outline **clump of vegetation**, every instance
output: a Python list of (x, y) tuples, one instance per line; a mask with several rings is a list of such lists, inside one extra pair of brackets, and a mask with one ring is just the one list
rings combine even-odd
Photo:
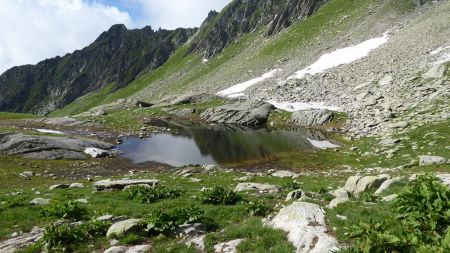
[(256, 202), (251, 202), (247, 203), (246, 211), (250, 213), (251, 216), (266, 216), (271, 210), (271, 208), (264, 203), (259, 201), (254, 201)]
[(4, 209), (13, 208), (17, 207), (24, 206), (28, 203), (26, 203), (26, 198), (21, 196), (13, 196), (15, 197), (4, 198), (0, 198), (0, 210)]
[(88, 223), (77, 226), (71, 226), (66, 224), (59, 226), (52, 225), (46, 228), (42, 239), (45, 244), (50, 252), (72, 252), (76, 246), (86, 242), (93, 239), (105, 236), (108, 229), (111, 224), (109, 222), (99, 221), (93, 221)]
[(220, 186), (216, 186), (211, 189), (206, 189), (201, 193), (200, 198), (201, 203), (206, 204), (220, 205), (221, 204), (228, 205), (232, 205), (236, 204), (240, 199), (241, 201), (241, 196), (232, 190), (224, 188)]
[(151, 213), (147, 220), (147, 232), (152, 235), (157, 235), (161, 234), (168, 235), (181, 225), (186, 224), (194, 223), (200, 221), (204, 216), (204, 211), (196, 206), (192, 206), (187, 208), (178, 208), (167, 211), (161, 210)]
[(183, 193), (183, 190), (180, 188), (171, 188), (163, 186), (150, 187), (142, 186), (133, 186), (128, 189), (128, 198), (144, 204), (148, 204), (156, 202), (162, 199), (172, 199), (180, 197)]
[(132, 233), (133, 234), (129, 234), (124, 237), (120, 238), (119, 239), (120, 244), (125, 245), (136, 245), (142, 243), (144, 240), (144, 238), (140, 235)]
[(77, 202), (71, 201), (67, 201), (69, 202), (61, 203), (56, 203), (47, 207), (43, 207), (40, 212), (40, 216), (44, 218), (66, 219), (79, 221), (85, 217), (87, 213), (87, 209), (84, 207), (79, 206)]
[(292, 182), (288, 182), (283, 185), (283, 188), (289, 191), (291, 191), (295, 190), (300, 189), (301, 186), (298, 182), (294, 181), (290, 181)]
[(399, 196), (393, 204), (395, 217), (391, 220), (387, 220), (382, 222), (376, 222), (362, 223), (356, 226), (350, 228), (349, 238), (356, 240), (354, 248), (347, 249), (343, 252), (362, 252), (366, 253), (391, 252), (450, 252), (450, 189), (446, 186), (441, 184), (437, 178), (431, 174), (427, 174), (419, 177), (409, 186)]

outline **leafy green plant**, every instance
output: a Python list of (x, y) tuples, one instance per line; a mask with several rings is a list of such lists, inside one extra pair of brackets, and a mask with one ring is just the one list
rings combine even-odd
[(127, 197), (136, 201), (142, 203), (148, 204), (153, 203), (161, 199), (172, 199), (180, 197), (183, 193), (183, 190), (180, 188), (170, 188), (163, 186), (150, 187), (142, 186), (133, 186), (128, 189), (128, 193)]
[(211, 189), (205, 189), (201, 194), (199, 200), (200, 198), (201, 203), (206, 204), (220, 205), (221, 204), (228, 205), (232, 205), (236, 204), (240, 199), (241, 201), (241, 196), (232, 190), (226, 189), (220, 186), (216, 186)]
[(147, 232), (153, 235), (162, 234), (168, 235), (181, 225), (185, 224), (194, 223), (200, 220), (204, 217), (204, 211), (199, 208), (195, 206), (193, 206), (186, 208), (178, 208), (167, 211), (161, 210), (151, 213), (147, 220)]
[(269, 208), (265, 203), (258, 201), (254, 201), (256, 202), (251, 202), (247, 203), (246, 209), (250, 214), (252, 216), (266, 216), (271, 210), (270, 206)]
[(4, 209), (13, 208), (27, 205), (26, 198), (22, 196), (11, 196), (7, 198), (0, 198), (0, 210)]
[(48, 226), (45, 230), (44, 235), (42, 240), (46, 244), (47, 248), (51, 252), (72, 252), (75, 246), (85, 242), (94, 238), (103, 237), (105, 236), (108, 229), (111, 224), (107, 222), (99, 221), (93, 221), (86, 224), (84, 224), (77, 226), (72, 226), (65, 224), (58, 226), (52, 225)]
[(381, 199), (380, 197), (375, 195), (371, 192), (363, 192), (362, 194), (361, 192), (360, 198), (362, 201), (367, 202), (377, 202)]
[(399, 196), (393, 204), (395, 212), (393, 219), (380, 222), (361, 223), (348, 229), (350, 232), (347, 233), (350, 239), (356, 239), (355, 244), (352, 248), (343, 250), (342, 252), (361, 252), (365, 253), (392, 252), (450, 252), (450, 189), (446, 186), (441, 184), (438, 178), (431, 174), (427, 174), (422, 176), (418, 176), (416, 181), (412, 182)]
[(289, 191), (291, 191), (296, 190), (301, 188), (301, 186), (298, 182), (294, 181), (290, 181), (292, 182), (288, 182), (283, 185), (283, 188)]
[(120, 244), (125, 245), (136, 245), (141, 243), (145, 240), (144, 239), (141, 235), (135, 234), (132, 233), (125, 236), (126, 237), (119, 238)]
[(47, 218), (66, 219), (81, 220), (87, 213), (87, 209), (84, 207), (79, 206), (77, 202), (71, 201), (67, 201), (69, 202), (61, 203), (56, 203), (51, 205), (47, 207), (43, 207), (40, 212), (41, 217)]

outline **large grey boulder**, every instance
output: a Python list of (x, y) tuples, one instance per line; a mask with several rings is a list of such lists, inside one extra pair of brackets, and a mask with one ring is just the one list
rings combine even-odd
[(25, 158), (38, 159), (85, 159), (88, 157), (84, 154), (84, 150), (89, 147), (104, 149), (109, 149), (114, 148), (112, 144), (107, 143), (95, 140), (80, 138), (57, 137), (43, 136), (32, 136), (19, 133), (16, 134), (12, 133), (4, 133), (0, 135), (0, 153), (12, 155), (20, 155)]
[(159, 182), (158, 180), (150, 179), (132, 179), (114, 180), (106, 179), (108, 180), (103, 180), (95, 182), (94, 181), (93, 187), (98, 191), (110, 189), (123, 189), (128, 186), (137, 185), (141, 185), (156, 186)]
[(363, 192), (372, 189), (378, 189), (386, 180), (390, 179), (390, 175), (382, 174), (384, 175), (372, 176), (364, 176), (366, 177), (358, 176), (353, 176), (349, 177), (343, 189), (344, 189), (348, 192), (353, 194), (356, 198), (359, 198), (359, 195)]
[(110, 237), (114, 235), (119, 237), (125, 235), (135, 232), (139, 232), (140, 228), (141, 230), (143, 226), (143, 221), (140, 219), (129, 219), (127, 220), (126, 220), (114, 223), (108, 230), (107, 233), (107, 237)]
[(5, 253), (12, 253), (17, 252), (37, 243), (43, 236), (44, 232), (44, 229), (35, 227), (30, 233), (26, 233), (17, 237), (16, 237), (3, 241), (0, 242), (0, 252)]
[(277, 215), (273, 219), (266, 221), (268, 225), (276, 229), (280, 229), (288, 233), (288, 239), (294, 246), (297, 253), (326, 253), (336, 251), (339, 249), (337, 240), (332, 236), (326, 224), (325, 217), (325, 212), (321, 207), (316, 204), (304, 202), (294, 202), (294, 203), (281, 209)]
[(420, 156), (419, 159), (419, 166), (424, 166), (435, 165), (444, 164), (448, 161), (444, 158), (439, 156)]
[(326, 110), (306, 110), (302, 111), (298, 111), (293, 113), (291, 120), (293, 124), (301, 126), (320, 126), (330, 122), (333, 118), (334, 115), (333, 112)]
[(264, 125), (267, 121), (271, 111), (275, 108), (271, 105), (265, 102), (250, 100), (245, 101), (239, 101), (231, 104), (227, 104), (219, 107), (207, 109), (206, 111), (200, 114), (200, 117), (207, 122), (211, 122), (223, 124), (232, 124), (250, 126), (255, 126)]
[(275, 185), (256, 183), (240, 183), (235, 187), (234, 191), (237, 192), (248, 192), (246, 191), (261, 193), (276, 193), (281, 191), (283, 189), (280, 187)]

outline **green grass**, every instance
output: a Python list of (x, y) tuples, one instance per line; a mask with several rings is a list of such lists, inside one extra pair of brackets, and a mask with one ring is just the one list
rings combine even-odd
[(0, 112), (0, 120), (4, 120), (19, 119), (39, 118), (42, 116), (31, 114), (14, 113), (8, 112)]

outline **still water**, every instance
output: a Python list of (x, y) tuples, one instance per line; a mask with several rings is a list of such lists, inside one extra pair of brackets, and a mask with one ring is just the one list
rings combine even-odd
[(255, 162), (272, 161), (282, 154), (296, 152), (305, 152), (320, 148), (331, 148), (336, 146), (327, 140), (322, 132), (307, 129), (289, 130), (279, 130), (257, 129), (212, 125), (205, 125), (182, 121), (172, 122), (156, 121), (153, 125), (171, 128), (174, 134), (156, 134), (146, 139), (130, 138), (124, 140), (118, 148), (121, 153), (121, 157), (130, 159), (133, 163), (156, 162), (168, 164), (174, 166), (179, 166), (196, 164), (201, 165), (226, 164), (237, 164), (247, 162)]

